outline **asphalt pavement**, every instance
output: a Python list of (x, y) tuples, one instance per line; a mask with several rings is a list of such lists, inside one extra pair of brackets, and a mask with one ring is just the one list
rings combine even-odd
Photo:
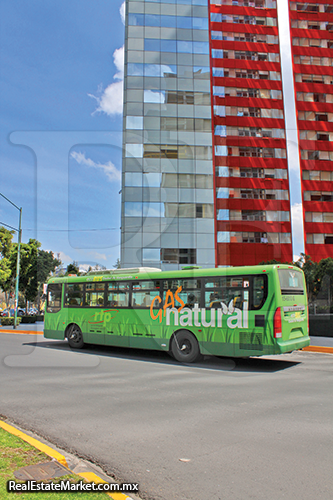
[(98, 464), (108, 475), (125, 482), (139, 482), (142, 498), (155, 500), (256, 499), (331, 500), (333, 493), (333, 472), (331, 443), (333, 403), (333, 359), (331, 354), (303, 352), (245, 360), (235, 360), (228, 358), (207, 358), (195, 365), (180, 365), (164, 353), (105, 347), (90, 347), (81, 352), (72, 352), (66, 342), (46, 340), (41, 335), (25, 334), (12, 335), (0, 332), (1, 359), (0, 368), (0, 414), (27, 430), (32, 430), (60, 448)]

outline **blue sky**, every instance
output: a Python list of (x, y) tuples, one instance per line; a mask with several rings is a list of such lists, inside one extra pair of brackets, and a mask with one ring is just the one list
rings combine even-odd
[[(0, 147), (1, 165), (0, 192), (23, 208), (23, 241), (37, 237), (43, 248), (59, 254), (65, 265), (74, 260), (112, 267), (119, 255), (121, 140), (121, 117), (124, 29), (122, 0), (97, 0), (93, 2), (84, 0), (35, 0), (31, 2), (16, 0), (12, 2), (2, 2), (0, 7), (1, 39), (0, 68)], [(18, 227), (18, 211), (0, 197), (0, 222)]]

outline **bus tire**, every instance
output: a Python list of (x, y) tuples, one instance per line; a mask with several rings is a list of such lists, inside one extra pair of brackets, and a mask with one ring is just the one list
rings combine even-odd
[(84, 344), (82, 332), (79, 326), (75, 324), (70, 324), (67, 328), (66, 334), (68, 341), (70, 347), (74, 349), (80, 349), (84, 347)]
[(173, 356), (177, 361), (185, 363), (192, 363), (199, 360), (201, 356), (199, 345), (197, 340), (195, 336), (190, 332), (186, 330), (181, 330), (173, 334), (171, 341), (171, 352)]

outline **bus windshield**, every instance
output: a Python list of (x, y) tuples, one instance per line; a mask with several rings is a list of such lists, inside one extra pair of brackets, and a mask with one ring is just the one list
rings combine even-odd
[(294, 269), (278, 269), (278, 273), (280, 285), (281, 293), (285, 295), (304, 295), (304, 291), (303, 278), (302, 272)]

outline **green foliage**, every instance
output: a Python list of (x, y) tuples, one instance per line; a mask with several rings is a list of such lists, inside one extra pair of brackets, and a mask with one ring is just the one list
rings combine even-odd
[(44, 284), (55, 270), (55, 269), (61, 265), (61, 261), (55, 258), (53, 252), (44, 250), (38, 249), (37, 262), (37, 280), (39, 285)]
[(329, 257), (330, 258), (323, 259), (317, 264), (314, 273), (314, 277), (313, 281), (314, 287), (314, 295), (318, 297), (320, 295), (321, 298), (332, 298), (333, 294), (333, 259)]
[(121, 263), (119, 258), (118, 257), (114, 265), (113, 264), (113, 268), (120, 269), (121, 267)]
[(15, 231), (10, 231), (3, 227), (0, 227), (0, 285), (1, 287), (6, 283), (8, 279), (10, 279), (11, 274), (10, 257), (12, 250), (12, 239)]
[[(1, 325), (4, 326), (13, 326), (14, 324), (14, 317), (1, 317)], [(18, 316), (16, 325), (20, 324), (21, 320), (20, 316), (19, 318)]]
[(36, 320), (37, 316), (20, 316), (21, 322), (22, 324), (35, 323), (37, 319)]
[[(60, 260), (56, 259), (51, 251), (48, 252), (40, 249), (41, 243), (34, 239), (30, 239), (28, 243), (21, 243), (20, 248), (20, 265), (19, 290), (21, 294), (20, 303), (20, 307), (25, 307), (27, 301), (35, 301), (36, 297), (40, 295), (43, 283), (45, 283), (52, 272), (61, 264)], [(0, 227), (0, 286), (7, 295), (14, 292), (16, 275), (18, 244), (11, 242), (14, 233)]]
[(313, 300), (316, 294), (316, 289), (315, 276), (318, 265), (318, 263), (312, 262), (311, 257), (301, 252), (300, 260), (295, 264), (302, 269), (305, 275), (305, 281), (306, 279), (308, 297), (310, 302)]
[(73, 274), (80, 275), (78, 263), (74, 261), (72, 263), (67, 266), (66, 273), (65, 275)]

